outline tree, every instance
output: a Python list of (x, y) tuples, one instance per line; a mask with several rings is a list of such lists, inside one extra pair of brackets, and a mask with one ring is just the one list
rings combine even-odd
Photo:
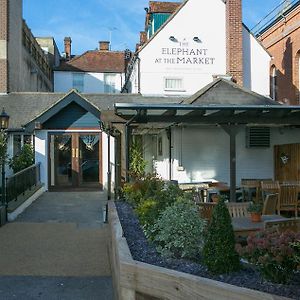
[(20, 152), (11, 159), (10, 158), (9, 164), (10, 168), (12, 168), (14, 172), (15, 173), (16, 173), (34, 164), (34, 153), (33, 148), (31, 145), (27, 144), (25, 144), (22, 148)]

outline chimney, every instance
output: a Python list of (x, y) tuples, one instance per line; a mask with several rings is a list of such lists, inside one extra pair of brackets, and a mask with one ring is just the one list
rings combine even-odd
[(143, 31), (141, 31), (140, 34), (140, 44), (142, 45), (146, 43), (147, 41), (147, 32)]
[(72, 42), (71, 37), (65, 37), (64, 40), (64, 44), (66, 59), (69, 60), (71, 59), (71, 44)]
[(110, 42), (108, 41), (99, 41), (99, 51), (109, 51), (110, 49)]
[(226, 63), (227, 67), (226, 68), (227, 74), (232, 76), (234, 81), (241, 86), (243, 86), (243, 53), (242, 20), (242, 0), (227, 0), (226, 3)]

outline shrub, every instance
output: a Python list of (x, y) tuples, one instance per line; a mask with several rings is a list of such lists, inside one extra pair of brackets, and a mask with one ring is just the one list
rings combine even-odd
[(132, 143), (130, 150), (130, 167), (129, 171), (131, 176), (135, 179), (139, 179), (145, 176), (145, 170), (147, 163), (143, 157), (143, 151), (142, 142), (138, 141), (136, 141)]
[(157, 250), (164, 255), (172, 257), (181, 258), (185, 257), (192, 259), (196, 259), (201, 249), (203, 238), (203, 232), (206, 224), (205, 221), (200, 218), (197, 208), (192, 204), (185, 202), (176, 202), (171, 206), (167, 207), (160, 216), (154, 228), (156, 232), (155, 242), (158, 244)]
[(212, 216), (211, 222), (209, 223), (205, 237), (204, 245), (202, 254), (203, 256), (203, 262), (207, 267), (210, 272), (214, 274), (222, 274), (231, 272), (236, 271), (240, 268), (239, 256), (235, 249), (235, 239), (230, 216), (227, 208), (224, 202), (224, 197), (218, 203), (213, 211)]
[(9, 167), (13, 169), (14, 173), (16, 173), (30, 166), (34, 163), (34, 153), (33, 148), (31, 145), (27, 144), (25, 144), (22, 148), (20, 152), (11, 159), (10, 159), (9, 163)]
[(300, 233), (296, 233), (289, 231), (283, 233), (267, 231), (263, 231), (255, 236), (249, 236), (247, 241), (248, 245), (245, 247), (238, 247), (239, 253), (250, 262), (256, 265), (264, 278), (275, 283), (286, 283), (289, 281), (300, 266)]

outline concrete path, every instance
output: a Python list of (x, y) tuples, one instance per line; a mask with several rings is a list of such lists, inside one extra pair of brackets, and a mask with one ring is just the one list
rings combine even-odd
[(0, 228), (0, 299), (8, 300), (13, 299), (31, 300), (38, 299), (70, 299), (75, 300), (84, 299), (112, 299), (112, 289), (111, 274), (108, 255), (108, 237), (107, 228), (103, 221), (102, 208), (105, 204), (105, 194), (97, 192), (77, 192), (55, 193), (44, 193), (36, 202), (35, 202), (14, 222)]

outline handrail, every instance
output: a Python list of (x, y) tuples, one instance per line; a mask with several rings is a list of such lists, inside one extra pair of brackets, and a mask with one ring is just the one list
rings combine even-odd
[(34, 187), (39, 186), (40, 182), (40, 163), (39, 163), (32, 165), (6, 178), (6, 203), (8, 203), (14, 200), (17, 201), (19, 196), (25, 194), (25, 192), (30, 190)]

